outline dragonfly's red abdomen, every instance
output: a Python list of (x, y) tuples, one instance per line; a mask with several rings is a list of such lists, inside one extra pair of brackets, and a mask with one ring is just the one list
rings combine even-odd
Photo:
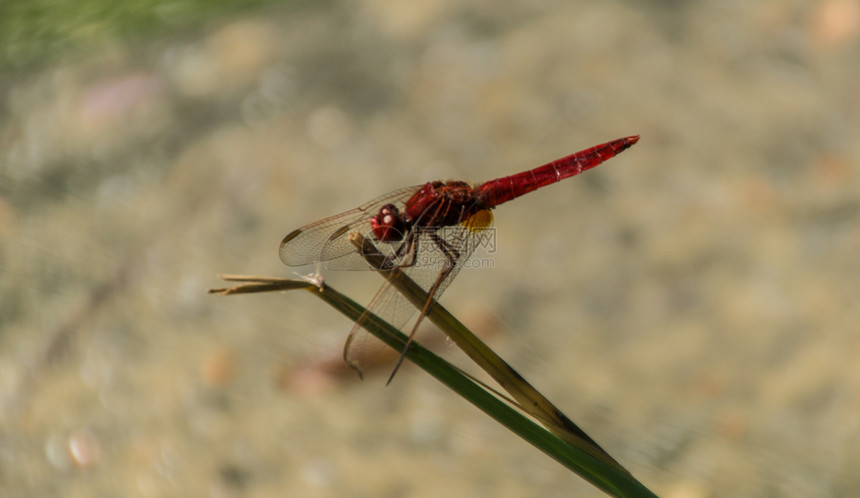
[(576, 153), (528, 171), (489, 181), (475, 188), (475, 191), (487, 207), (491, 208), (542, 187), (554, 183), (592, 168), (613, 157), (638, 142), (640, 136), (636, 135), (614, 140)]

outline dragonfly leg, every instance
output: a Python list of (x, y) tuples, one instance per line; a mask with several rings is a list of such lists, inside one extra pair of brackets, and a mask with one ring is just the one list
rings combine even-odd
[[(354, 326), (350, 332), (344, 345), (343, 352), (343, 359), (347, 366), (358, 372), (359, 378), (363, 380), (363, 373), (360, 367), (349, 359), (348, 353), (356, 334), (360, 330), (360, 326)], [(359, 324), (363, 322), (369, 314), (366, 310), (356, 323)]]
[(449, 267), (453, 267), (456, 263), (460, 256), (460, 253), (446, 241), (437, 235), (435, 231), (430, 234), (431, 238), (440, 250), (445, 254), (448, 259)]
[(442, 270), (434, 283), (428, 291), (428, 298), (416, 321), (410, 333), (407, 341), (402, 351), (386, 384), (390, 384), (394, 376), (400, 367), (413, 340), (419, 325), (427, 313), (436, 293), (441, 285), (455, 267), (459, 252), (443, 239), (438, 236), (434, 230), (430, 236), (439, 249), (443, 251), (448, 259), (448, 265)]
[[(418, 238), (413, 236), (410, 234), (397, 248), (392, 255), (388, 255), (380, 268), (382, 270), (391, 270), (398, 268), (412, 267), (415, 263), (418, 249)], [(403, 261), (405, 253), (409, 253), (408, 260)]]

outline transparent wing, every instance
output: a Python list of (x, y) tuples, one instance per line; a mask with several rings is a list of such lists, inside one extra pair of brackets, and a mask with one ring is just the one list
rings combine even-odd
[[(439, 228), (435, 234), (447, 251), (443, 250), (428, 230), (417, 235), (418, 250), (413, 265), (399, 268), (423, 289), (429, 293), (441, 276), (447, 265), (451, 264), (448, 254), (455, 253), (453, 266), (439, 283), (432, 298), (438, 300), (468, 260), (475, 248), (485, 243), (486, 238), (492, 234), (488, 229), (493, 219), (487, 210), (483, 218), (477, 224), (473, 218), (455, 226)], [(395, 327), (402, 329), (418, 310), (415, 306), (392, 285), (385, 282), (366, 307), (367, 311), (375, 314)], [(362, 328), (363, 316), (356, 323), (350, 332), (345, 347), (345, 357), (348, 363), (361, 371), (367, 360), (384, 347), (382, 343)]]
[[(288, 266), (300, 266), (320, 262), (327, 262), (327, 268), (342, 270), (369, 269), (371, 268), (356, 251), (355, 247), (348, 240), (350, 232), (357, 231), (373, 240), (370, 219), (376, 215), (384, 204), (393, 204), (402, 210), (406, 201), (420, 189), (420, 185), (400, 189), (370, 201), (352, 210), (335, 215), (299, 228), (286, 236), (281, 243), (279, 252), (281, 261)], [(379, 251), (393, 251), (394, 244), (380, 243)]]

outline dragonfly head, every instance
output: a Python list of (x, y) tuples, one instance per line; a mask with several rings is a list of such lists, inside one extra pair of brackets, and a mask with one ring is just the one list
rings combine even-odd
[(396, 242), (404, 239), (408, 224), (397, 207), (392, 204), (387, 204), (382, 206), (377, 214), (370, 221), (373, 233), (378, 240), (385, 242)]

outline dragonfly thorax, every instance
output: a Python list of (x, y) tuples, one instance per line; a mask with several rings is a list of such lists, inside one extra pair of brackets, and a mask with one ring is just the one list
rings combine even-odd
[(438, 228), (455, 225), (462, 222), (466, 217), (483, 208), (481, 200), (475, 198), (473, 189), (468, 183), (460, 181), (450, 181), (446, 182), (436, 181), (427, 183), (406, 202), (404, 212), (407, 221), (422, 228)]

